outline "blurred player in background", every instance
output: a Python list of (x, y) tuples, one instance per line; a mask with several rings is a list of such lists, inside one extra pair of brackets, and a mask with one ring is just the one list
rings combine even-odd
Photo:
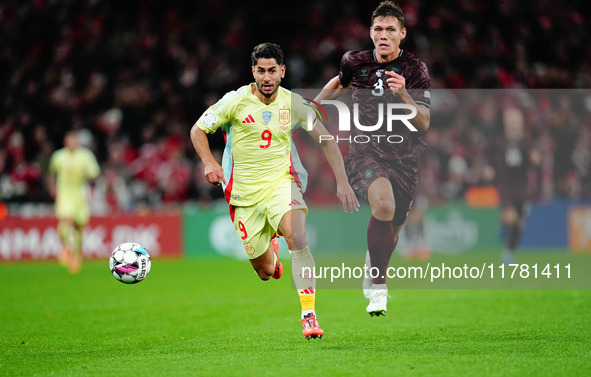
[(531, 168), (541, 163), (541, 153), (536, 149), (532, 148), (524, 134), (524, 118), (522, 112), (516, 108), (508, 108), (503, 113), (503, 122), (504, 132), (503, 136), (494, 142), (489, 151), (489, 161), (493, 161), (492, 176), (494, 177), (501, 201), (501, 221), (506, 239), (506, 247), (502, 254), (502, 263), (509, 264), (514, 262), (515, 249), (520, 239), (529, 207), (528, 198), (528, 174)]
[(417, 195), (416, 199), (410, 209), (404, 229), (407, 241), (407, 246), (402, 255), (407, 260), (417, 259), (425, 261), (430, 257), (431, 253), (430, 248), (426, 240), (424, 230), (424, 218), (428, 205), (428, 198), (424, 195)]
[[(401, 122), (394, 122), (392, 132), (403, 137), (404, 141), (400, 143), (390, 143), (382, 139), (372, 137), (368, 143), (351, 143), (346, 160), (346, 167), (350, 183), (359, 198), (369, 203), (372, 213), (368, 224), (366, 265), (379, 269), (379, 275), (372, 279), (366, 278), (363, 285), (365, 297), (370, 301), (366, 309), (370, 315), (384, 315), (387, 310), (386, 270), (413, 201), (418, 178), (417, 154), (424, 145), (421, 134), (428, 130), (430, 119), (430, 81), (427, 68), (424, 63), (411, 53), (400, 48), (400, 43), (406, 36), (403, 12), (399, 6), (389, 1), (383, 1), (374, 11), (371, 17), (370, 35), (375, 48), (371, 50), (347, 52), (342, 56), (340, 74), (328, 82), (315, 101), (334, 99), (342, 93), (342, 89), (352, 88), (353, 102), (361, 103), (360, 116), (364, 124), (377, 125), (378, 104), (393, 102), (411, 105), (417, 110), (416, 116), (409, 121), (419, 132), (412, 132)], [(363, 135), (384, 134), (385, 126), (375, 132), (364, 132), (352, 127), (352, 135)]]
[[(301, 190), (301, 181), (296, 171), (299, 160), (292, 146), (292, 129), (300, 125), (307, 130), (307, 114), (302, 98), (279, 86), (286, 70), (281, 47), (271, 43), (263, 43), (255, 47), (251, 55), (252, 71), (255, 82), (228, 93), (201, 116), (191, 130), (191, 138), (196, 151), (205, 165), (205, 177), (211, 184), (222, 184), (225, 196), (230, 205), (231, 218), (253, 267), (261, 279), (280, 278), (282, 274), (282, 265), (271, 241), (278, 233), (285, 237), (291, 254), (292, 266), (292, 277), (300, 297), (303, 332), (306, 338), (321, 338), (324, 333), (318, 324), (315, 312), (315, 277), (301, 274), (305, 267), (314, 268), (314, 260), (307, 243), (305, 228), (307, 209)], [(336, 144), (333, 140), (321, 142), (321, 146), (336, 178), (337, 184), (337, 194), (345, 210), (357, 210), (359, 204), (347, 179), (342, 156)], [(211, 153), (206, 133), (214, 133), (220, 126), (227, 142), (221, 167)], [(316, 141), (329, 134), (321, 123), (316, 122), (310, 134)]]
[(76, 131), (68, 131), (64, 138), (64, 148), (55, 151), (51, 157), (49, 166), (50, 176), (50, 190), (52, 197), (55, 197), (55, 212), (58, 219), (58, 232), (62, 242), (63, 248), (58, 258), (61, 264), (68, 266), (72, 273), (79, 272), (83, 258), (82, 253), (82, 246), (83, 230), (90, 217), (90, 211), (87, 196), (87, 182), (96, 178), (100, 173), (100, 168), (94, 155), (91, 151), (80, 146)]

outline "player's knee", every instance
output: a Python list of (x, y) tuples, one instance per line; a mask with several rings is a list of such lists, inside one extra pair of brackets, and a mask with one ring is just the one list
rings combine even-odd
[(305, 230), (301, 229), (303, 230), (298, 230), (291, 233), (291, 237), (285, 239), (287, 240), (289, 250), (300, 250), (306, 247), (307, 243)]
[(396, 207), (395, 208), (395, 203), (392, 199), (386, 198), (379, 198), (375, 203), (375, 204), (372, 208), (372, 215), (378, 219), (384, 221), (392, 220), (394, 216)]
[(274, 268), (271, 268), (267, 266), (266, 266), (256, 269), (256, 272), (260, 279), (264, 281), (265, 281), (269, 280), (272, 276), (274, 272)]
[(288, 246), (289, 250), (298, 250), (302, 249), (307, 245), (306, 232), (304, 227), (292, 227), (284, 236)]
[(272, 275), (267, 274), (267, 272), (263, 271), (257, 271), (257, 273), (260, 279), (264, 281), (266, 281), (270, 279)]
[(76, 225), (75, 224), (74, 220), (73, 220), (69, 218), (62, 218), (64, 219), (60, 219), (58, 224), (62, 226), (72, 227)]
[(259, 277), (262, 281), (266, 281), (270, 280), (270, 279), (272, 275), (268, 275), (265, 273), (258, 273)]
[(502, 211), (501, 220), (504, 225), (506, 225), (510, 226), (518, 224), (520, 219), (518, 213), (512, 208), (507, 208)]

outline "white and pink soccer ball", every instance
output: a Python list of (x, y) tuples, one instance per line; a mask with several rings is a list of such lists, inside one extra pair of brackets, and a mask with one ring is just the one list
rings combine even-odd
[(127, 284), (134, 284), (144, 280), (151, 268), (151, 259), (147, 250), (137, 243), (127, 242), (116, 247), (112, 252), (109, 263), (112, 275), (118, 280)]

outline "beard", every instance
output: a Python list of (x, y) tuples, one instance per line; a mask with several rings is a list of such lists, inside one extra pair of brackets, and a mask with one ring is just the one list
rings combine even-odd
[(280, 81), (276, 84), (274, 84), (274, 89), (270, 92), (265, 92), (263, 89), (263, 84), (261, 83), (257, 83), (257, 88), (258, 90), (264, 97), (269, 98), (273, 96), (277, 91), (280, 85), (281, 81)]

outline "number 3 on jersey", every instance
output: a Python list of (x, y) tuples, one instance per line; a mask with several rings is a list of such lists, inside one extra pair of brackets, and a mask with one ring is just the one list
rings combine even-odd
[(265, 145), (260, 145), (261, 150), (262, 149), (265, 149), (269, 147), (271, 145), (272, 135), (271, 131), (270, 130), (266, 130), (262, 132), (261, 136), (262, 140), (267, 142), (267, 144)]

